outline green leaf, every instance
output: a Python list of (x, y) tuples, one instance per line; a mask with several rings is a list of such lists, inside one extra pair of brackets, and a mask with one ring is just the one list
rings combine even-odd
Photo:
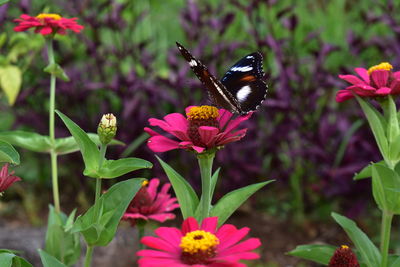
[(9, 253), (0, 253), (0, 266), (5, 267), (11, 267), (12, 265), (12, 261), (13, 259), (16, 255)]
[(199, 201), (198, 197), (193, 189), (189, 183), (178, 173), (169, 165), (156, 156), (162, 167), (167, 175), (172, 186), (179, 203), (183, 218), (185, 219), (188, 217), (194, 217)]
[(60, 65), (56, 63), (52, 63), (45, 67), (43, 71), (54, 75), (58, 78), (68, 82), (70, 80), (69, 78)]
[(129, 204), (140, 188), (144, 179), (136, 178), (120, 182), (114, 185), (104, 194), (100, 197), (97, 203), (93, 206), (84, 214), (78, 217), (72, 228), (72, 232), (80, 232), (85, 239), (88, 245), (93, 246), (105, 246), (110, 243), (114, 236), (118, 225)]
[(387, 124), (384, 119), (382, 115), (378, 115), (379, 113), (374, 107), (365, 101), (361, 98), (357, 96), (356, 97), (356, 98), (363, 110), (366, 116), (378, 146), (381, 153), (385, 161), (389, 160), (388, 155), (388, 140), (386, 139), (385, 130), (383, 130), (387, 128)]
[(98, 178), (114, 178), (119, 177), (125, 174), (139, 169), (148, 168), (152, 168), (153, 164), (148, 161), (138, 158), (122, 158), (124, 159), (112, 160), (105, 160), (100, 169), (98, 172)]
[(313, 261), (320, 264), (328, 265), (328, 264), (336, 249), (336, 247), (329, 245), (299, 245), (293, 250), (287, 253), (289, 255), (301, 258), (308, 260)]
[(0, 140), (0, 162), (5, 162), (15, 164), (19, 164), (20, 162), (20, 158), (19, 154), (12, 145), (4, 141)]
[(3, 267), (33, 267), (30, 263), (21, 257), (17, 256), (14, 251), (2, 249), (1, 251), (0, 249), (0, 266)]
[(400, 256), (398, 255), (389, 255), (388, 262), (388, 266), (391, 267), (400, 267)]
[(218, 168), (214, 173), (211, 178), (211, 199), (214, 194), (215, 189), (218, 179), (221, 168)]
[(68, 217), (62, 212), (55, 212), (53, 207), (50, 205), (49, 209), (50, 209), (49, 213), (47, 229), (46, 236), (46, 246), (45, 251), (54, 257), (67, 266), (71, 266), (79, 260), (81, 252), (81, 249), (79, 233), (72, 233), (66, 229), (70, 229), (73, 223), (76, 211), (75, 209)]
[(96, 145), (82, 129), (65, 115), (57, 110), (56, 112), (60, 117), (63, 121), (74, 138), (80, 149), (85, 165), (84, 175), (92, 177), (96, 177), (96, 174), (99, 168), (99, 163), (100, 153)]
[(50, 140), (48, 136), (44, 136), (36, 133), (31, 132), (19, 131), (7, 131), (5, 132), (0, 132), (0, 140), (3, 140), (11, 144), (31, 151), (38, 152), (42, 152), (49, 153), (51, 149), (51, 145)]
[(220, 226), (232, 215), (234, 211), (238, 208), (252, 195), (257, 191), (266, 185), (274, 181), (273, 179), (269, 181), (263, 182), (255, 184), (240, 188), (231, 192), (230, 192), (221, 198), (216, 205), (212, 207), (210, 214), (211, 217), (216, 216), (218, 217), (218, 225)]
[(4, 4), (5, 4), (11, 0), (0, 0), (0, 6)]
[(38, 251), (40, 255), (41, 260), (44, 267), (68, 267), (62, 263), (54, 257), (44, 251), (40, 249)]
[(380, 252), (364, 232), (358, 228), (356, 224), (351, 220), (347, 218), (336, 213), (331, 214), (335, 220), (346, 232), (348, 236), (352, 241), (360, 254), (364, 263), (369, 267), (375, 267), (380, 265), (381, 257)]
[(21, 86), (22, 78), (22, 74), (20, 69), (16, 66), (11, 65), (7, 65), (7, 66), (0, 67), (0, 85), (2, 88), (7, 98), (10, 105), (14, 104), (20, 90)]

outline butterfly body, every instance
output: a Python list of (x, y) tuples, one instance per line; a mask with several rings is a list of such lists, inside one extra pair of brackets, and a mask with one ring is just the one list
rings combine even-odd
[(209, 72), (208, 68), (195, 58), (191, 54), (188, 50), (184, 48), (181, 44), (177, 43), (178, 48), (182, 55), (188, 62), (193, 71), (207, 89), (211, 100), (218, 107), (226, 109), (234, 113), (244, 115), (257, 109), (261, 103), (265, 100), (268, 87), (265, 82), (261, 80), (264, 75), (262, 68), (262, 57), (260, 53), (256, 52), (248, 55), (244, 57), (232, 66), (226, 73), (221, 80), (219, 80)]

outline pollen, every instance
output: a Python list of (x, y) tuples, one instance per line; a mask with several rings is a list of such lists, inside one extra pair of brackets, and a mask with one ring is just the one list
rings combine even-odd
[(383, 62), (379, 64), (371, 67), (368, 70), (368, 74), (370, 75), (373, 71), (380, 70), (385, 70), (390, 71), (394, 68), (393, 67), (390, 63), (386, 62)]
[(149, 184), (148, 180), (144, 180), (142, 183), (142, 187), (144, 187), (148, 185)]
[(219, 243), (219, 239), (213, 234), (209, 232), (207, 232), (203, 230), (198, 230), (187, 233), (181, 240), (180, 247), (181, 247), (183, 252), (191, 254), (196, 254), (200, 252), (204, 252), (215, 248)]
[(204, 105), (205, 106), (194, 107), (193, 106), (187, 114), (188, 119), (191, 120), (203, 120), (216, 119), (219, 115), (218, 109), (216, 107)]
[(350, 248), (346, 245), (341, 245), (341, 249), (348, 249)]
[(36, 16), (37, 19), (44, 19), (48, 18), (56, 20), (60, 20), (62, 17), (60, 15), (53, 13), (42, 13)]

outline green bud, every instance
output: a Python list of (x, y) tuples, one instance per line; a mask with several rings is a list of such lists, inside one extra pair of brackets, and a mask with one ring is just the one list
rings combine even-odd
[(113, 139), (116, 134), (117, 128), (117, 123), (116, 118), (113, 114), (109, 113), (102, 116), (101, 120), (98, 126), (97, 132), (99, 136), (99, 138), (102, 144), (106, 145), (107, 144)]

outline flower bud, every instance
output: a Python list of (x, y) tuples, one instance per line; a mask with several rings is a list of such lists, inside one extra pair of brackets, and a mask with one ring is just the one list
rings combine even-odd
[(116, 135), (117, 127), (117, 123), (116, 118), (113, 114), (109, 113), (102, 116), (101, 120), (98, 126), (97, 132), (99, 136), (100, 142), (105, 145), (109, 143), (114, 137)]

